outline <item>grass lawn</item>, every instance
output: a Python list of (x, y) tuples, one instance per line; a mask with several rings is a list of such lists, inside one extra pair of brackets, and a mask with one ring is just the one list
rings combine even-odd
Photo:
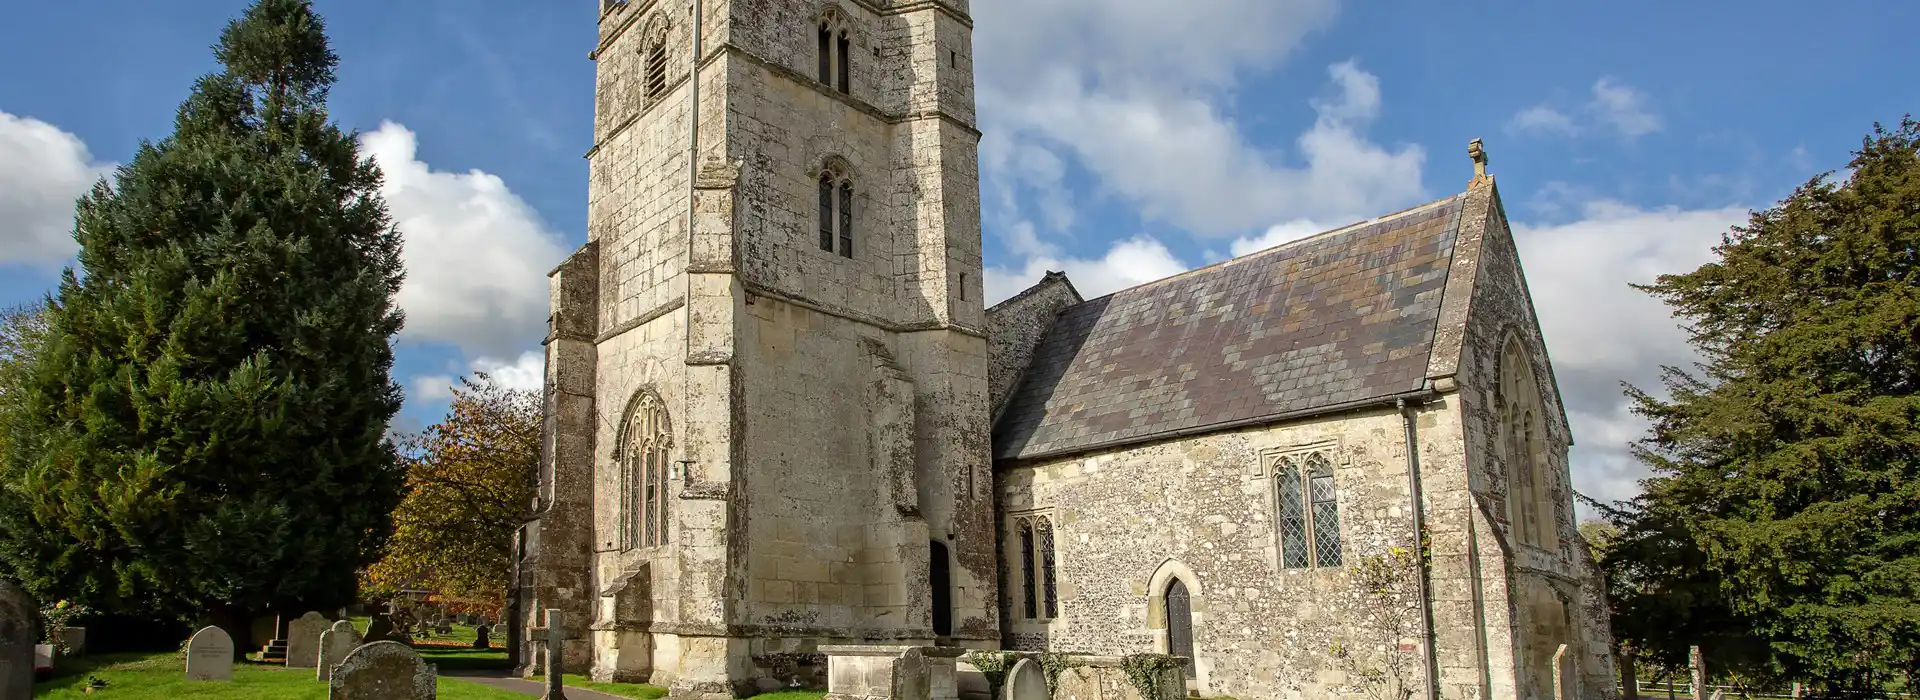
[[(174, 653), (99, 654), (62, 660), (56, 671), (57, 677), (35, 686), (34, 698), (52, 700), (92, 700), (120, 698), (131, 700), (171, 700), (175, 698), (202, 698), (220, 700), (326, 700), (329, 686), (315, 679), (313, 669), (294, 669), (251, 663), (236, 663), (232, 682), (185, 680), (184, 661)], [(443, 700), (526, 700), (529, 696), (483, 686), (458, 679), (442, 677), (438, 682), (438, 696)], [(84, 692), (89, 675), (108, 681), (109, 686), (90, 695)]]

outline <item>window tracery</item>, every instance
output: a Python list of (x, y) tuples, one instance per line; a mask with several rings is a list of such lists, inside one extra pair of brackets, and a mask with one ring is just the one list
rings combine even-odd
[(672, 441), (670, 424), (664, 403), (652, 392), (643, 390), (634, 400), (629, 410), (619, 457), (621, 465), (621, 543), (623, 549), (660, 545), (668, 541), (670, 449)]
[(836, 159), (832, 159), (822, 168), (818, 182), (818, 219), (819, 247), (826, 252), (836, 252), (843, 257), (852, 258), (854, 249), (854, 188), (847, 168)]
[(1496, 401), (1499, 408), (1499, 449), (1507, 472), (1509, 524), (1517, 540), (1525, 544), (1548, 547), (1558, 539), (1552, 535), (1558, 519), (1558, 505), (1547, 482), (1544, 415), (1538, 384), (1528, 355), (1518, 337), (1508, 339), (1501, 353)]
[(1058, 617), (1059, 605), (1056, 568), (1055, 539), (1049, 516), (1033, 515), (1017, 518), (1014, 523), (1020, 549), (1021, 578), (1019, 582), (1022, 618), (1030, 620), (1048, 620)]
[(1337, 488), (1332, 462), (1322, 450), (1297, 454), (1268, 456), (1269, 468), (1274, 484), (1277, 537), (1280, 563), (1283, 568), (1295, 569), (1340, 566), (1343, 552), (1340, 529)]
[(818, 78), (819, 82), (844, 94), (850, 94), (850, 65), (852, 50), (850, 23), (842, 12), (836, 7), (829, 6), (822, 16), (817, 26)]

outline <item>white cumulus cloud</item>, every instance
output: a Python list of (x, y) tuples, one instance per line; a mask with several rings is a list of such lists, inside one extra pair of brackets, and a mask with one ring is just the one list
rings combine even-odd
[(1698, 359), (1669, 309), (1653, 297), (1629, 287), (1629, 283), (1652, 283), (1660, 274), (1688, 272), (1713, 259), (1712, 249), (1731, 226), (1747, 221), (1748, 210), (1742, 207), (1690, 210), (1671, 208), (1646, 209), (1606, 200), (1586, 202), (1579, 220), (1567, 224), (1539, 226), (1515, 222), (1515, 235), (1576, 443), (1572, 457), (1575, 486), (1583, 493), (1604, 501), (1631, 497), (1647, 472), (1628, 452), (1628, 444), (1644, 435), (1647, 423), (1631, 413), (1621, 390), (1622, 382), (1658, 392), (1660, 366), (1689, 366)]
[(547, 272), (565, 256), (560, 239), (528, 204), (510, 190), (500, 177), (481, 171), (455, 172), (437, 171), (417, 157), (417, 135), (400, 124), (388, 122), (361, 137), (360, 149), (378, 162), (386, 178), (381, 190), (403, 239), (407, 276), (398, 299), (408, 318), (402, 338), (453, 344), (470, 357), (506, 357), (538, 343), (543, 336), (548, 304)]
[[(541, 391), (544, 387), (544, 353), (530, 350), (511, 360), (484, 357), (473, 361), (469, 365), (470, 373), (485, 373), (503, 388), (528, 391)], [(417, 401), (436, 402), (450, 399), (457, 380), (452, 374), (414, 376), (409, 383), (411, 390), (409, 398)]]
[(0, 264), (58, 265), (72, 257), (78, 249), (72, 233), (75, 201), (114, 167), (94, 160), (85, 143), (77, 136), (40, 120), (0, 112)]
[(1598, 131), (1611, 133), (1629, 140), (1660, 131), (1664, 128), (1664, 120), (1653, 105), (1652, 99), (1644, 92), (1615, 77), (1603, 75), (1591, 86), (1589, 98), (1581, 104), (1556, 106), (1550, 101), (1528, 107), (1515, 114), (1507, 123), (1508, 131), (1519, 134), (1576, 136)]

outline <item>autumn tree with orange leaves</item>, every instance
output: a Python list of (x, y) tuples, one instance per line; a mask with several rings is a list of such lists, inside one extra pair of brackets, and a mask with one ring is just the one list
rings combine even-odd
[(503, 605), (510, 576), (511, 534), (528, 519), (536, 485), (542, 411), (539, 392), (505, 387), (483, 372), (471, 379), (461, 378), (445, 420), (403, 441), (407, 473), (404, 499), (393, 514), (395, 531), (382, 558), (363, 573), (363, 596), (379, 598), (404, 589), (434, 590), (442, 599), (490, 610)]

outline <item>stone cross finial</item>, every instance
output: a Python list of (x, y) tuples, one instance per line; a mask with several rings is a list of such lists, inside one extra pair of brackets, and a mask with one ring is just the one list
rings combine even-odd
[(1476, 178), (1484, 178), (1487, 174), (1488, 158), (1481, 139), (1476, 138), (1470, 141), (1468, 152), (1474, 164), (1474, 174)]
[(531, 630), (532, 639), (546, 642), (546, 656), (545, 671), (546, 689), (541, 700), (565, 700), (563, 681), (564, 668), (563, 655), (564, 641), (569, 638), (569, 633), (564, 624), (563, 612), (558, 609), (546, 609), (546, 627)]

